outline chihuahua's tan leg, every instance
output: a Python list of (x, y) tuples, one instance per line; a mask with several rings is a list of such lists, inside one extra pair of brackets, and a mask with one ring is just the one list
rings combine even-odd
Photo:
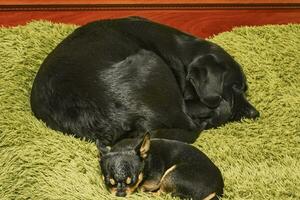
[[(216, 194), (215, 192), (210, 194), (206, 197), (204, 198), (201, 193), (197, 194), (193, 194), (200, 188), (195, 188), (194, 185), (188, 184), (184, 185), (184, 182), (189, 182), (195, 180), (193, 178), (194, 174), (192, 170), (195, 170), (190, 166), (185, 164), (181, 164), (179, 165), (175, 165), (171, 167), (171, 168), (167, 170), (161, 180), (160, 186), (159, 193), (170, 193), (175, 196), (177, 196), (184, 199), (190, 198), (194, 198), (204, 200), (211, 200), (216, 198)], [(188, 169), (191, 172), (188, 177), (188, 179), (186, 175)]]
[(171, 178), (170, 173), (172, 172), (176, 169), (176, 165), (174, 165), (167, 170), (166, 171), (162, 177), (160, 181), (160, 188), (157, 193), (159, 194), (164, 193), (171, 193), (175, 191), (176, 190), (175, 187), (176, 184), (172, 181), (175, 181)]
[(153, 179), (151, 180), (145, 181), (141, 187), (141, 191), (144, 192), (150, 192), (158, 190), (160, 186), (160, 181), (158, 178), (157, 180)]
[[(162, 180), (164, 180), (167, 175), (172, 171), (174, 170), (176, 166), (175, 165), (170, 168), (163, 174), (162, 178), (158, 177), (159, 178), (150, 179), (152, 180), (145, 181), (141, 188), (142, 191), (150, 191), (148, 192), (156, 191), (151, 194), (153, 194), (157, 196), (164, 192), (161, 188)], [(158, 190), (157, 192), (156, 190), (157, 190)]]
[(210, 200), (216, 196), (216, 193), (213, 193), (209, 195), (205, 198), (202, 200)]
[(173, 166), (166, 170), (166, 171), (162, 177), (160, 182), (161, 182), (165, 179), (168, 174), (174, 170), (175, 170), (176, 166), (177, 165), (173, 165)]

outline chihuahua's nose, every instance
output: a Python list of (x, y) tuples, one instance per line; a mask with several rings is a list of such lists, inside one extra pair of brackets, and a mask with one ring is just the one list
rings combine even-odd
[(118, 191), (116, 194), (116, 196), (121, 197), (125, 197), (126, 196), (126, 192), (122, 191)]

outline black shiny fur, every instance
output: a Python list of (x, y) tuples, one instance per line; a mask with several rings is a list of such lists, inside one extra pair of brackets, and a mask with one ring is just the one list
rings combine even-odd
[[(101, 155), (100, 160), (100, 164), (105, 184), (109, 190), (118, 196), (126, 196), (132, 193), (137, 188), (136, 184), (142, 191), (171, 193), (173, 196), (177, 196), (186, 199), (201, 200), (213, 194), (210, 199), (218, 199), (217, 196), (222, 196), (224, 184), (220, 170), (214, 164), (205, 154), (196, 148), (188, 144), (177, 141), (164, 139), (151, 139), (147, 133), (142, 139), (125, 139), (112, 146), (111, 150), (98, 145), (99, 150)], [(143, 177), (142, 181), (137, 177)], [(129, 182), (125, 181), (128, 179), (132, 181)]]
[(240, 66), (221, 48), (215, 44), (192, 36), (169, 27), (138, 17), (119, 19), (95, 21), (77, 29), (58, 45), (48, 56), (40, 67), (33, 84), (31, 96), (31, 104), (32, 110), (36, 117), (43, 120), (50, 128), (94, 141), (98, 139), (105, 145), (111, 145), (123, 138), (139, 136), (146, 131), (161, 129), (182, 129), (187, 131), (185, 136), (179, 136), (165, 133), (164, 138), (192, 142), (196, 139), (200, 131), (206, 128), (215, 127), (226, 122), (239, 119), (243, 117), (254, 118), (258, 116), (258, 111), (245, 99), (246, 81)]

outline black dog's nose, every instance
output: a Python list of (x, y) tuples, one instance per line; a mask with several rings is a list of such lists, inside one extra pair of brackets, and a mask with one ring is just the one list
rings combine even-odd
[(125, 197), (126, 196), (126, 192), (122, 191), (118, 191), (116, 194), (116, 196), (121, 197)]
[(248, 118), (254, 119), (259, 117), (260, 115), (260, 114), (257, 110), (253, 108), (253, 109), (248, 110), (246, 114)]
[(247, 118), (254, 119), (259, 117), (260, 115), (260, 113), (249, 103), (247, 103), (244, 109), (244, 113), (243, 116)]

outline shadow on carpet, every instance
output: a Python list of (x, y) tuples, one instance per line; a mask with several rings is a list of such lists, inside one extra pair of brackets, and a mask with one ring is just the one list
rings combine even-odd
[[(208, 155), (222, 171), (225, 181), (225, 193), (224, 200), (232, 200), (251, 199), (300, 200), (300, 24), (289, 25), (273, 25), (258, 27), (247, 27), (237, 28), (230, 32), (222, 33), (210, 39), (225, 48), (243, 67), (249, 82), (249, 99), (261, 113), (261, 117), (257, 121), (245, 120), (241, 123), (236, 122), (227, 124), (217, 129), (204, 131), (194, 144)], [(61, 134), (50, 129), (32, 115), (29, 102), (30, 90), (35, 74), (46, 55), (64, 38), (73, 31), (76, 27), (72, 25), (60, 24), (53, 24), (49, 22), (38, 21), (22, 26), (11, 28), (0, 28), (0, 199), (54, 199), (70, 200), (75, 199), (116, 199), (107, 192), (101, 179), (96, 148), (94, 144)], [(127, 199), (171, 199), (170, 195), (155, 197), (150, 194), (138, 192)]]

